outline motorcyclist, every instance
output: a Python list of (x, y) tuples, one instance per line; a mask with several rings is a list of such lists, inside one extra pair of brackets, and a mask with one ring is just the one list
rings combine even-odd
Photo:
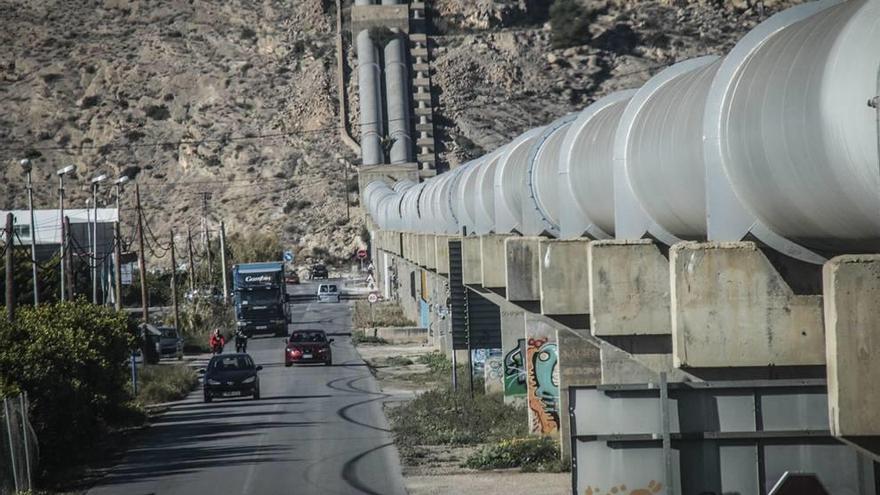
[(235, 338), (236, 352), (245, 353), (247, 352), (247, 342), (248, 338), (241, 329), (238, 329), (235, 334)]
[(210, 346), (213, 354), (218, 354), (222, 353), (225, 342), (225, 338), (221, 333), (219, 328), (216, 328), (212, 333), (210, 339)]

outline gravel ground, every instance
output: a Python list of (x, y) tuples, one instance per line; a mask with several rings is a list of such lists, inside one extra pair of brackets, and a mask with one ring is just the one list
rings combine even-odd
[[(478, 471), (460, 467), (461, 462), (476, 450), (478, 446), (451, 447), (447, 446), (418, 446), (418, 463), (407, 462), (404, 458), (403, 475), (409, 495), (476, 494), (530, 495), (534, 493), (541, 493), (550, 495), (570, 493), (570, 473), (523, 473), (516, 470)], [(437, 382), (418, 375), (428, 371), (427, 366), (417, 363), (417, 357), (435, 350), (427, 345), (411, 344), (387, 345), (363, 344), (358, 346), (358, 351), (366, 362), (370, 364), (383, 392), (392, 396), (386, 407), (391, 407), (419, 393), (434, 387)], [(415, 364), (403, 366), (395, 365), (388, 359), (393, 357), (408, 358)]]

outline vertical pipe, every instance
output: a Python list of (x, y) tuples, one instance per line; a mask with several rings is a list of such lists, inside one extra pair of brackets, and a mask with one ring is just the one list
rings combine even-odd
[(7, 318), (9, 322), (14, 322), (15, 302), (14, 280), (13, 273), (14, 268), (13, 257), (14, 250), (13, 233), (13, 214), (7, 212), (5, 232), (6, 243), (5, 250), (5, 297), (7, 313)]
[(14, 446), (13, 436), (11, 424), (11, 416), (9, 404), (9, 399), (5, 398), (3, 399), (4, 407), (4, 414), (9, 442), (11, 467), (13, 472), (13, 477), (16, 494), (21, 490), (16, 463), (16, 454)]
[[(137, 222), (137, 237), (139, 245), (138, 261), (139, 263), (142, 310), (142, 317), (144, 325), (149, 323), (149, 304), (146, 280), (147, 275), (146, 268), (144, 246), (144, 235), (143, 218), (139, 190), (139, 184), (136, 184), (136, 188), (135, 192), (136, 196)], [(144, 361), (146, 364), (146, 353), (144, 353)]]
[(192, 242), (192, 231), (191, 227), (188, 227), (188, 239), (187, 246), (188, 250), (189, 270), (189, 284), (191, 293), (194, 293), (195, 289), (195, 275), (194, 252)]
[(179, 324), (178, 296), (177, 289), (177, 268), (174, 239), (174, 232), (173, 228), (169, 234), (170, 238), (171, 286), (172, 306), (174, 327), (177, 331), (179, 336), (181, 330)]
[(381, 72), (378, 63), (378, 53), (368, 30), (362, 30), (357, 36), (358, 72), (362, 159), (362, 165), (376, 165), (384, 162), (384, 154), (380, 138), (383, 134), (380, 83)]
[(399, 32), (395, 32), (393, 37), (384, 48), (385, 62), (385, 77), (388, 121), (389, 136), (392, 141), (390, 153), (390, 163), (395, 164), (412, 162), (411, 154), (412, 146), (410, 133), (408, 85), (407, 81), (408, 73), (406, 65), (406, 55), (405, 36)]
[(30, 219), (31, 262), (32, 268), (33, 290), (34, 307), (39, 306), (39, 293), (38, 272), (36, 254), (36, 227), (33, 203), (33, 197), (32, 174), (30, 168), (26, 174), (27, 180), (28, 204)]
[(21, 392), (19, 396), (20, 409), (22, 420), (21, 424), (23, 436), (22, 436), (24, 451), (25, 466), (26, 470), (25, 471), (27, 486), (27, 490), (32, 490), (32, 472), (30, 460), (30, 450), (28, 430), (27, 426), (28, 422), (27, 405), (26, 392)]

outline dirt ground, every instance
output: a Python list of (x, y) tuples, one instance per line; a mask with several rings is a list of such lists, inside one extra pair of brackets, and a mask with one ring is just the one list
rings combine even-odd
[[(568, 494), (571, 490), (570, 473), (525, 473), (515, 470), (480, 471), (464, 468), (459, 465), (479, 446), (456, 447), (424, 445), (402, 454), (403, 472), (408, 492), (412, 495), (478, 494), (530, 495), (534, 493), (557, 494)], [(358, 344), (358, 350), (377, 378), (384, 393), (392, 395), (385, 407), (393, 407), (423, 391), (433, 388), (439, 382), (428, 374), (428, 366), (418, 363), (418, 358), (435, 350), (427, 345), (411, 344)]]

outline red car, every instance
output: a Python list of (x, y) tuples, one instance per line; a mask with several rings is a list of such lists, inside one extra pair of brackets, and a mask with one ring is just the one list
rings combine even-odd
[(328, 339), (325, 332), (321, 330), (298, 330), (293, 332), (289, 338), (285, 341), (286, 345), (284, 353), (285, 366), (289, 367), (293, 364), (322, 363), (328, 366), (332, 364), (332, 353), (330, 345), (335, 339)]

